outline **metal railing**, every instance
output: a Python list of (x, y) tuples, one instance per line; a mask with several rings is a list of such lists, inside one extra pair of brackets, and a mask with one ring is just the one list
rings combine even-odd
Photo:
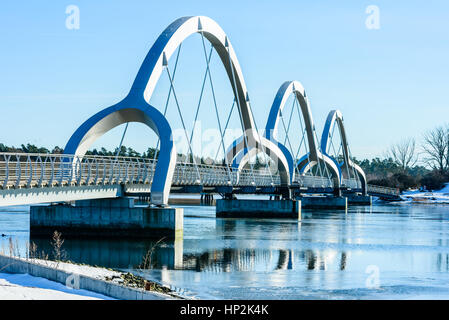
[[(15, 188), (28, 188), (75, 185), (100, 185), (123, 184), (151, 184), (157, 162), (152, 159), (133, 157), (97, 156), (86, 156), (80, 157), (72, 155), (57, 154), (0, 153), (0, 188), (4, 189)], [(172, 182), (173, 186), (197, 185), (208, 186), (254, 186), (259, 187), (280, 185), (280, 178), (278, 174), (270, 174), (269, 169), (257, 170), (244, 169), (240, 170), (224, 166), (199, 164), (197, 170), (195, 164), (187, 163), (188, 164), (178, 163), (175, 168)], [(326, 177), (303, 175), (295, 178), (295, 183), (305, 187), (332, 188), (334, 183)], [(360, 182), (347, 180), (347, 184), (356, 184)]]
[[(150, 159), (133, 157), (95, 156), (86, 156), (80, 157), (72, 155), (54, 154), (0, 153), (0, 188), (4, 189), (15, 188), (27, 188), (72, 185), (151, 184), (157, 162)], [(175, 168), (172, 185), (177, 186), (190, 185), (219, 186), (223, 185), (242, 186), (252, 185), (259, 186), (269, 186), (281, 183), (278, 175), (271, 176), (267, 170), (254, 170), (244, 169), (239, 171), (235, 169), (222, 166), (200, 164), (197, 171), (194, 164), (186, 164), (178, 163)]]
[(370, 185), (368, 183), (367, 188), (368, 193), (378, 194), (389, 195), (399, 197), (400, 193), (400, 189), (398, 188), (392, 188), (380, 186), (372, 185)]
[(353, 189), (361, 189), (362, 187), (361, 181), (357, 179), (352, 178), (350, 179), (342, 179), (342, 184), (341, 182), (342, 187), (345, 187)]
[(330, 179), (326, 177), (317, 176), (305, 175), (295, 175), (295, 176), (293, 180), (293, 184), (299, 185), (300, 187), (321, 188), (333, 188), (333, 181)]
[(0, 153), (0, 187), (4, 189), (11, 188), (26, 188), (55, 186), (78, 185), (113, 184), (122, 183), (150, 183), (152, 179), (151, 161), (139, 158), (125, 157), (117, 157), (89, 156), (80, 157), (72, 155), (52, 154)]
[(240, 170), (230, 167), (214, 165), (198, 164), (198, 172), (196, 169), (196, 165), (191, 163), (186, 164), (178, 163), (175, 168), (172, 184), (176, 186), (183, 185), (192, 185), (199, 184), (205, 186), (258, 186), (260, 187), (265, 186), (280, 185), (280, 179), (278, 175), (272, 175), (266, 170), (256, 170), (244, 169)]

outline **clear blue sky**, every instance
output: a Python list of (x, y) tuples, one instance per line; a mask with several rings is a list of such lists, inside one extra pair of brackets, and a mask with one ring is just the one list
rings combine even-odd
[[(343, 112), (353, 155), (362, 158), (380, 155), (388, 146), (404, 137), (415, 137), (419, 140), (423, 132), (449, 120), (449, 104), (446, 96), (449, 86), (449, 1), (185, 1), (75, 1), (17, 1), (3, 2), (0, 9), (0, 82), (1, 142), (16, 146), (28, 142), (49, 147), (56, 145), (63, 147), (75, 129), (92, 114), (122, 99), (127, 93), (143, 59), (158, 35), (176, 18), (188, 15), (206, 15), (217, 21), (229, 36), (239, 59), (251, 97), (253, 109), (259, 127), (263, 127), (276, 91), (285, 80), (300, 80), (307, 90), (317, 128), (320, 133), (329, 109), (338, 108)], [(80, 7), (80, 30), (67, 30), (65, 7), (71, 3)], [(125, 144), (142, 151), (147, 145), (139, 126), (134, 126), (126, 137)], [(380, 30), (368, 30), (365, 26), (367, 5), (377, 5), (380, 10)], [(107, 146), (117, 146), (121, 130), (100, 141)]]

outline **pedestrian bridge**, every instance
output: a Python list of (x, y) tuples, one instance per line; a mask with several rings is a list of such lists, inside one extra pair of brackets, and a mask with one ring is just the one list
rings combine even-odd
[[(150, 194), (157, 161), (145, 158), (119, 157), (87, 156), (82, 157), (71, 155), (55, 154), (0, 153), (0, 204), (3, 206), (102, 198), (112, 198), (127, 195), (141, 195)], [(277, 189), (280, 185), (280, 175), (273, 175), (264, 170), (237, 169), (223, 166), (186, 164), (178, 163), (175, 168), (171, 186), (171, 192), (195, 193), (207, 192), (216, 193), (243, 193), (273, 195), (279, 193)], [(310, 175), (298, 176), (290, 188), (295, 189), (300, 189), (304, 192), (333, 192), (332, 180)], [(398, 190), (389, 188), (368, 185), (368, 193), (375, 195), (394, 198), (399, 195)], [(342, 187), (358, 193), (362, 190), (360, 181), (354, 179), (343, 180)], [(229, 181), (229, 170), (232, 174)], [(200, 175), (200, 180), (198, 176), (197, 167)]]
[[(320, 138), (316, 131), (307, 93), (299, 81), (287, 81), (282, 84), (273, 100), (263, 134), (258, 130), (253, 115), (249, 95), (237, 57), (228, 37), (218, 24), (207, 16), (178, 18), (163, 31), (149, 51), (142, 64), (127, 96), (119, 102), (95, 114), (78, 127), (68, 141), (63, 154), (44, 154), (0, 153), (0, 206), (117, 197), (128, 195), (150, 195), (152, 204), (160, 206), (167, 205), (170, 192), (196, 193), (215, 193), (227, 197), (237, 193), (279, 195), (286, 200), (299, 193), (331, 193), (339, 195), (343, 192), (371, 194), (387, 198), (398, 198), (399, 190), (367, 185), (365, 174), (352, 158), (341, 111), (335, 110), (330, 111)], [(186, 129), (174, 84), (174, 80), (181, 44), (193, 34), (200, 34), (204, 50), (206, 69), (197, 109), (185, 111), (199, 113), (205, 83), (208, 78), (212, 90), (213, 102), (221, 137), (220, 145), (223, 149), (223, 161), (208, 166), (195, 160), (189, 138), (189, 151), (193, 163), (178, 162), (171, 123), (166, 116), (166, 108), (163, 112), (149, 103), (163, 72), (167, 75), (170, 85), (167, 102), (173, 96), (184, 129)], [(95, 141), (113, 128), (131, 122), (139, 122), (145, 124), (158, 135), (157, 159), (144, 158), (87, 156), (86, 153)], [(223, 130), (220, 122), (209, 63), (213, 50), (219, 57), (232, 89), (233, 101), (228, 120), (234, 110), (238, 113), (243, 134), (229, 146), (225, 145), (224, 136), (228, 123)], [(289, 132), (293, 110), (297, 110), (301, 132)], [(259, 154), (265, 155), (265, 165), (257, 168), (250, 162)], [(286, 101), (293, 96), (293, 104), (290, 116), (284, 119)], [(175, 70), (170, 71), (169, 60), (174, 53), (176, 57)], [(298, 150), (293, 150), (291, 141), (300, 141)], [(284, 142), (279, 137), (279, 127), (285, 130)], [(340, 145), (333, 146), (335, 135), (340, 137)], [(205, 42), (210, 42), (209, 57), (206, 51)], [(306, 151), (300, 152), (302, 144)], [(334, 135), (336, 127), (339, 134)]]

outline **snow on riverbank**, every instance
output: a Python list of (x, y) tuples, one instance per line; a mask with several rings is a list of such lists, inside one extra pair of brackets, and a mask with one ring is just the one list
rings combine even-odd
[(87, 276), (93, 278), (104, 280), (107, 278), (120, 278), (121, 272), (116, 271), (109, 269), (99, 267), (95, 267), (87, 265), (83, 265), (71, 263), (63, 262), (57, 262), (48, 260), (34, 259), (28, 259), (28, 261), (34, 263), (42, 265), (51, 268), (65, 271), (69, 273), (82, 275)]
[(36, 277), (26, 274), (16, 274), (0, 273), (0, 299), (3, 300), (111, 300), (112, 298), (99, 294), (85, 290), (75, 289), (70, 288), (64, 285), (44, 278)]
[(413, 203), (436, 204), (449, 204), (449, 183), (446, 183), (444, 188), (440, 190), (431, 192), (425, 192), (417, 190), (411, 191), (406, 191), (401, 194), (401, 196), (404, 200), (409, 201)]
[[(0, 273), (0, 300), (13, 299), (31, 299), (72, 300), (89, 299), (111, 300), (112, 298), (90, 291), (79, 289), (74, 289), (59, 283), (47, 279), (26, 274), (18, 274)], [(83, 275), (103, 280), (107, 277), (119, 277), (121, 273), (107, 269), (75, 264), (37, 259), (23, 259), (23, 260), (51, 268), (63, 270), (69, 273)]]
[[(27, 299), (35, 299), (41, 294), (46, 295), (45, 299), (55, 296), (55, 299), (71, 299), (75, 297), (65, 295), (75, 293), (82, 296), (91, 297), (101, 299), (108, 299), (105, 295), (126, 300), (143, 300), (179, 299), (180, 297), (169, 289), (154, 282), (145, 280), (130, 273), (121, 272), (110, 269), (85, 265), (76, 264), (68, 262), (59, 262), (46, 260), (0, 255), (0, 299)], [(41, 288), (35, 283), (42, 283), (42, 281), (53, 286), (57, 286), (56, 292), (50, 293), (41, 290), (37, 293), (29, 291), (36, 287), (43, 289), (49, 289), (45, 286)], [(22, 281), (14, 282), (17, 286), (12, 285), (10, 280), (12, 276), (24, 277), (31, 285), (22, 285)], [(88, 289), (86, 290), (73, 290), (71, 287), (79, 289)], [(25, 293), (31, 294), (29, 297)], [(22, 293), (24, 297), (19, 297)], [(88, 290), (92, 290), (90, 294)]]

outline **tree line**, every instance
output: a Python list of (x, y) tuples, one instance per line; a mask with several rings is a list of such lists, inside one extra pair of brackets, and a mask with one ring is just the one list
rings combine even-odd
[[(99, 149), (95, 148), (86, 152), (86, 155), (101, 156), (106, 156), (135, 157), (151, 159), (158, 159), (159, 149), (149, 147), (146, 152), (141, 153), (130, 147), (122, 146), (120, 148), (116, 148), (113, 150), (108, 150), (103, 147)], [(64, 153), (64, 149), (57, 146), (51, 149), (44, 147), (39, 147), (33, 144), (21, 145), (20, 147), (8, 146), (0, 142), (0, 152), (19, 153), (62, 154)], [(188, 162), (193, 163), (193, 159), (197, 163), (205, 164), (213, 162), (211, 158), (206, 158), (188, 155), (177, 153), (177, 162)], [(217, 165), (224, 165), (224, 160), (223, 160)]]
[(403, 190), (411, 188), (424, 188), (428, 190), (437, 190), (442, 188), (446, 182), (449, 182), (449, 125), (440, 125), (424, 133), (420, 145), (417, 145), (415, 138), (406, 138), (397, 143), (391, 145), (385, 153), (382, 159), (377, 158), (370, 160), (354, 161), (362, 167), (367, 175), (368, 182), (373, 184), (399, 188)]
[[(404, 139), (397, 143), (391, 145), (382, 157), (361, 160), (353, 159), (365, 172), (369, 183), (383, 186), (399, 188), (405, 190), (411, 188), (424, 188), (428, 190), (437, 190), (442, 188), (446, 182), (449, 182), (449, 125), (442, 125), (423, 133), (422, 143), (418, 146), (415, 139), (411, 138)], [(111, 151), (104, 148), (88, 150), (85, 155), (142, 157), (152, 159), (157, 159), (159, 150), (155, 148), (149, 147), (146, 152), (140, 153), (130, 147), (122, 146)], [(0, 142), (0, 152), (23, 153), (44, 153), (61, 154), (65, 151), (56, 145), (52, 150), (43, 147), (39, 147), (33, 144), (22, 144), (19, 148), (7, 146)], [(178, 153), (177, 162), (193, 162), (192, 154), (188, 156)], [(195, 156), (195, 163), (209, 163), (208, 159)], [(255, 168), (263, 167), (256, 158)], [(224, 165), (224, 159), (217, 165)]]
[[(140, 153), (131, 148), (132, 147), (121, 146), (120, 151), (118, 147), (112, 151), (108, 150), (103, 147), (99, 149), (93, 149), (86, 152), (86, 155), (111, 156), (126, 156), (131, 157), (156, 158), (157, 160), (157, 155), (156, 148), (148, 148), (146, 152)], [(39, 147), (33, 144), (29, 143), (25, 145), (22, 143), (20, 147), (8, 146), (0, 142), (0, 152), (19, 153), (35, 153), (48, 154), (46, 153), (55, 154), (63, 154), (64, 149), (57, 146), (51, 149), (44, 147)]]

